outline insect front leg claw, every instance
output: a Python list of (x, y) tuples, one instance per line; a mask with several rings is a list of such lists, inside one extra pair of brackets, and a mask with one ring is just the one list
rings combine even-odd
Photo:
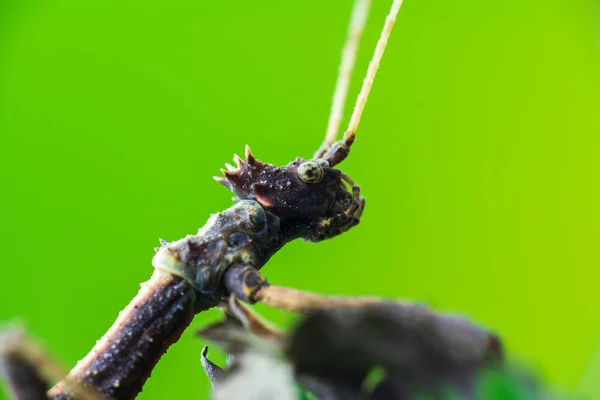
[(222, 368), (210, 361), (207, 356), (208, 352), (208, 346), (204, 346), (201, 353), (201, 363), (204, 370), (206, 374), (209, 379), (213, 389), (215, 388), (219, 381), (224, 375), (226, 371)]

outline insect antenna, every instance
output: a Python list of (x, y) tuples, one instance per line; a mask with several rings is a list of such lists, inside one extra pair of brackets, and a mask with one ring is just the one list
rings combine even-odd
[[(352, 114), (349, 125), (341, 141), (334, 143), (326, 150), (322, 156), (318, 157), (327, 160), (332, 167), (347, 158), (350, 148), (356, 137), (356, 132), (375, 77), (386, 46), (396, 20), (396, 17), (402, 4), (402, 0), (394, 0), (389, 13), (386, 19), (382, 32), (375, 49), (373, 57), (368, 67), (366, 77), (365, 77)], [(325, 142), (329, 139), (327, 136)]]
[(336, 140), (338, 133), (349, 88), (349, 84), (354, 67), (359, 44), (370, 8), (371, 0), (355, 0), (347, 33), (346, 41), (342, 50), (342, 56), (332, 101), (332, 106), (328, 122), (325, 139), (321, 146), (315, 154), (315, 158), (319, 158), (323, 156)]

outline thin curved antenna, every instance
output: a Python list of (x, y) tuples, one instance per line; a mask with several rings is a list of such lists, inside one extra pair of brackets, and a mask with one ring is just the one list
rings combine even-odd
[(394, 0), (389, 14), (386, 19), (381, 35), (376, 47), (373, 58), (368, 67), (367, 74), (365, 78), (354, 109), (352, 115), (348, 128), (344, 136), (344, 140), (346, 141), (347, 136), (355, 136), (356, 131), (375, 77), (386, 46), (396, 19), (399, 10), (402, 4), (402, 0)]
[(342, 50), (342, 56), (332, 101), (332, 106), (328, 122), (325, 139), (321, 146), (315, 155), (315, 158), (321, 157), (331, 146), (336, 140), (338, 133), (349, 88), (349, 84), (354, 66), (360, 40), (363, 32), (370, 7), (371, 0), (355, 0), (347, 33), (346, 41)]
[(402, 4), (402, 0), (394, 0), (389, 13), (386, 19), (380, 38), (377, 43), (373, 57), (369, 65), (368, 70), (354, 108), (349, 125), (344, 135), (342, 140), (331, 145), (324, 155), (318, 157), (325, 159), (332, 167), (345, 159), (349, 153), (350, 147), (354, 141), (356, 136), (356, 132), (375, 77), (381, 60), (397, 16), (399, 10)]

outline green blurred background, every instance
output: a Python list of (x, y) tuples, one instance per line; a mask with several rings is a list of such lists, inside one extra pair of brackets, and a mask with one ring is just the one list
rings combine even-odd
[[(69, 367), (88, 351), (153, 271), (150, 262), (159, 236), (171, 241), (198, 230), (211, 213), (229, 207), (231, 194), (210, 178), (248, 142), (259, 159), (282, 164), (297, 156), (310, 156), (322, 140), (352, 1), (150, 1), (0, 0), (0, 239), (4, 246), (0, 276), (0, 320), (19, 318)], [(274, 283), (326, 293), (371, 294), (420, 300), (438, 309), (463, 313), (502, 334), (511, 355), (532, 365), (554, 386), (600, 399), (600, 243), (600, 173), (600, 6), (596, 0), (521, 0), (514, 2), (471, 0), (406, 0), (371, 94), (351, 157), (340, 166), (362, 186), (368, 204), (360, 226), (338, 238), (316, 245), (298, 241), (287, 246), (263, 270)], [(209, 389), (198, 359), (202, 344), (189, 329), (163, 359), (146, 386), (140, 399), (205, 398)], [(349, 102), (351, 108), (391, 1), (376, 0), (372, 8), (363, 40)], [(293, 316), (258, 306), (261, 313), (284, 327), (294, 322)], [(197, 316), (194, 328), (218, 318), (217, 312)]]

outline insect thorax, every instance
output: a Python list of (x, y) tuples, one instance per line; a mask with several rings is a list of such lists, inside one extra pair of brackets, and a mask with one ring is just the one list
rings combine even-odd
[(256, 201), (242, 200), (226, 210), (213, 215), (196, 235), (189, 235), (182, 239), (171, 243), (165, 243), (157, 252), (152, 262), (154, 267), (181, 277), (190, 283), (196, 290), (198, 296), (205, 302), (213, 305), (217, 304), (226, 293), (222, 282), (225, 271), (233, 264), (251, 265), (258, 270), (286, 241), (280, 227), (279, 218), (268, 212)]

